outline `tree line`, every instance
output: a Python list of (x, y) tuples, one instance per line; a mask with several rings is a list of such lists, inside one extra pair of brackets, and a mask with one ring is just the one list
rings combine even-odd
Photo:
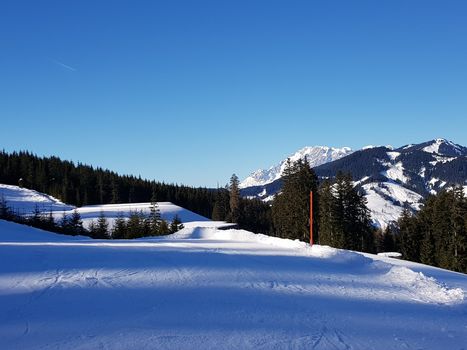
[(213, 208), (212, 220), (217, 221), (223, 221), (235, 223), (238, 228), (257, 233), (270, 234), (272, 233), (271, 209), (269, 204), (255, 198), (242, 198), (240, 195), (239, 184), (239, 180), (236, 174), (233, 174), (230, 179), (229, 184), (224, 187), (217, 190), (216, 196)]
[(278, 237), (310, 241), (310, 192), (313, 192), (313, 234), (314, 242), (339, 248), (371, 252), (375, 252), (374, 237), (375, 231), (371, 223), (369, 211), (366, 206), (365, 196), (355, 188), (350, 174), (338, 173), (333, 180), (327, 179), (319, 183), (318, 178), (306, 159), (292, 163), (288, 159), (283, 177), (283, 189), (275, 198), (272, 204), (273, 234)]
[(452, 270), (467, 273), (467, 199), (462, 187), (457, 187), (451, 190), (444, 190), (437, 194), (428, 198), (419, 212), (412, 213), (405, 209), (395, 230), (387, 230), (386, 234), (396, 237), (395, 244), (399, 249), (405, 259)]
[(115, 203), (127, 203), (150, 202), (154, 192), (159, 202), (169, 201), (206, 217), (211, 217), (216, 195), (216, 190), (205, 188), (198, 188), (174, 184), (169, 184), (143, 179), (139, 176), (121, 175), (109, 170), (64, 160), (57, 157), (39, 157), (29, 152), (17, 152), (9, 153), (0, 151), (0, 183), (25, 187), (54, 196), (64, 202), (78, 206)]

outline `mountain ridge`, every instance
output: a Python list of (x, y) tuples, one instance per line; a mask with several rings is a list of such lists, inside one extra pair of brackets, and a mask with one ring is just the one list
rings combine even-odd
[(307, 146), (302, 148), (284, 160), (275, 165), (274, 165), (267, 169), (259, 169), (253, 172), (240, 183), (240, 188), (245, 188), (255, 186), (265, 185), (277, 180), (281, 177), (286, 166), (287, 159), (289, 159), (293, 162), (306, 157), (311, 166), (315, 167), (328, 162), (336, 160), (351, 154), (354, 151), (348, 147), (344, 147), (340, 148), (324, 146)]
[[(366, 196), (374, 224), (379, 227), (384, 228), (399, 217), (405, 207), (413, 211), (419, 210), (425, 198), (442, 190), (460, 184), (467, 191), (467, 148), (442, 138), (438, 138), (418, 144), (411, 144), (396, 148), (381, 146), (361, 149), (343, 157), (313, 168), (320, 179), (332, 178), (340, 171), (351, 173), (357, 186)], [(269, 202), (281, 189), (282, 182), (280, 178), (267, 184), (242, 188), (241, 194), (246, 197), (255, 197)]]

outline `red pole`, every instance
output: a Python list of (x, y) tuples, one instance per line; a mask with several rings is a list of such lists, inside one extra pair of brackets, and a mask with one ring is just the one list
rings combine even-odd
[(314, 192), (310, 191), (310, 246), (314, 245), (313, 244), (313, 193)]

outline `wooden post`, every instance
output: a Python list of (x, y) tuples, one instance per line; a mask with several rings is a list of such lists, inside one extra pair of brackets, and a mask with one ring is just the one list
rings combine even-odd
[(314, 245), (313, 244), (313, 193), (314, 192), (310, 191), (310, 246)]

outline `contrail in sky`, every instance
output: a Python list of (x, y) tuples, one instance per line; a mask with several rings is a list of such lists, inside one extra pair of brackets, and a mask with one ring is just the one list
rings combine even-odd
[(51, 61), (56, 64), (64, 68), (72, 71), (76, 71), (76, 69), (57, 60), (52, 59)]

